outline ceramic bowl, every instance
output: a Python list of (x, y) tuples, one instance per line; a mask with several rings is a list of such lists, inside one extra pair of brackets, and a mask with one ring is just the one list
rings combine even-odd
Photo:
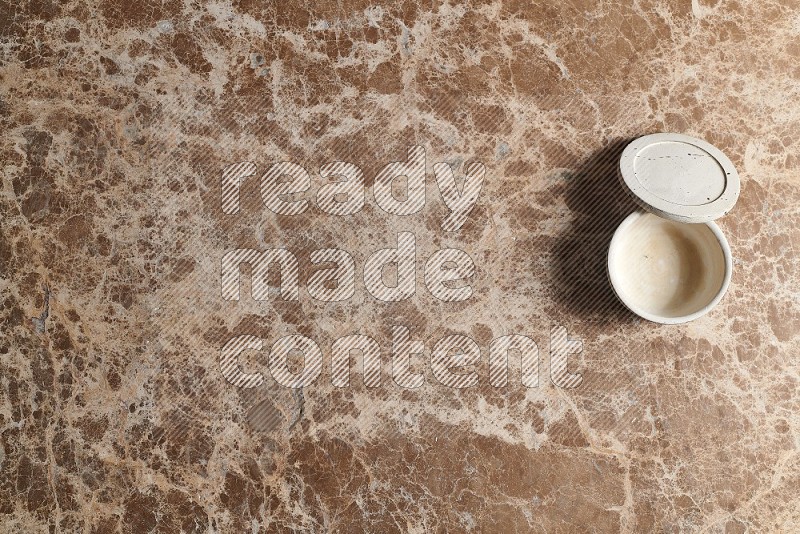
[(623, 304), (642, 318), (662, 324), (674, 324), (687, 322), (702, 316), (715, 307), (725, 294), (730, 282), (732, 270), (732, 259), (729, 244), (715, 222), (689, 223), (668, 220), (647, 212), (634, 212), (623, 221), (614, 233), (608, 251), (608, 275), (614, 291)]

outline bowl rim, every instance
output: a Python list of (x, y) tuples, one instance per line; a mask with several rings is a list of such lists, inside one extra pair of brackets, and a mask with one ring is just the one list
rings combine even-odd
[(697, 223), (688, 223), (676, 221), (671, 221), (677, 224), (702, 224), (708, 227), (716, 238), (722, 250), (725, 263), (725, 270), (724, 277), (721, 287), (712, 300), (700, 309), (690, 314), (674, 317), (669, 317), (651, 313), (624, 298), (618, 290), (620, 283), (619, 276), (612, 267), (612, 260), (616, 255), (624, 231), (640, 217), (648, 214), (658, 217), (658, 215), (641, 210), (637, 210), (626, 217), (615, 230), (608, 248), (606, 269), (610, 284), (616, 296), (630, 311), (643, 318), (652, 322), (663, 324), (679, 324), (688, 322), (698, 318), (710, 312), (721, 300), (727, 291), (732, 277), (732, 256), (729, 244), (720, 227), (713, 221)]

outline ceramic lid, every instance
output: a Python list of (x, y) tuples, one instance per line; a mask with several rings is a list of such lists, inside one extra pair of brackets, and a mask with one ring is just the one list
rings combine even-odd
[(659, 216), (676, 221), (691, 223), (707, 222), (721, 217), (734, 207), (740, 192), (740, 179), (731, 161), (717, 148), (703, 140), (680, 134), (660, 133), (643, 136), (629, 143), (621, 155), (619, 171), (620, 180), (630, 191), (643, 208)]

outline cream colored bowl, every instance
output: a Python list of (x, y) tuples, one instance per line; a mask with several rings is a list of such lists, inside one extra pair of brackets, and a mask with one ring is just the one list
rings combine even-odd
[(631, 311), (648, 320), (665, 324), (683, 323), (698, 318), (713, 309), (725, 294), (730, 282), (732, 270), (732, 259), (728, 242), (717, 225), (713, 222), (691, 224), (668, 220), (650, 213), (636, 212), (626, 218), (616, 230), (610, 244), (608, 256), (608, 273), (611, 284), (617, 296)]

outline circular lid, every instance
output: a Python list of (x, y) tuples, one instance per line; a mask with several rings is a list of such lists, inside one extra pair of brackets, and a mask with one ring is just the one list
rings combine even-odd
[(725, 215), (736, 203), (740, 190), (740, 179), (731, 161), (718, 149), (705, 141), (682, 134), (659, 133), (643, 136), (629, 143), (621, 155), (619, 170), (620, 179), (643, 208), (664, 218), (689, 223), (707, 222)]

